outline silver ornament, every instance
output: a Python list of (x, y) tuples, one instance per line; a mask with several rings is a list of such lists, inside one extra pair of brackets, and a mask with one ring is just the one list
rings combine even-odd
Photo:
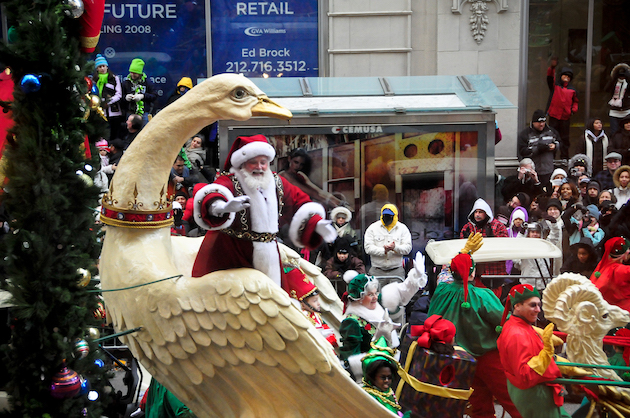
[(70, 6), (70, 9), (65, 10), (66, 15), (70, 16), (74, 18), (78, 18), (83, 14), (85, 10), (84, 5), (82, 0), (64, 0), (64, 4)]

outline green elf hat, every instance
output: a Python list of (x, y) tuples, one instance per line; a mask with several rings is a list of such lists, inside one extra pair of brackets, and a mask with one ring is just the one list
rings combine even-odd
[(360, 300), (364, 295), (366, 286), (370, 283), (376, 282), (376, 279), (374, 277), (364, 274), (359, 274), (353, 270), (349, 270), (344, 274), (343, 278), (347, 285), (347, 295), (349, 299), (354, 300)]
[(497, 332), (500, 332), (509, 312), (515, 304), (522, 302), (532, 297), (540, 297), (538, 290), (529, 284), (520, 284), (513, 287), (510, 291), (507, 298), (506, 303), (502, 317), (501, 322), (501, 326), (497, 327)]
[(385, 337), (381, 336), (376, 342), (370, 342), (371, 348), (367, 353), (362, 359), (362, 368), (364, 377), (368, 376), (367, 375), (367, 371), (370, 365), (374, 362), (378, 360), (384, 360), (393, 365), (396, 370), (398, 369), (398, 362), (394, 359), (395, 349), (388, 347)]

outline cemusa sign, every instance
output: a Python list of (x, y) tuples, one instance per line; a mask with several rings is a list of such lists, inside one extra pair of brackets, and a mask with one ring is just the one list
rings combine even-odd
[(343, 133), (341, 134), (354, 133), (383, 133), (382, 125), (357, 125), (355, 126), (336, 126), (332, 127), (332, 132), (336, 134)]

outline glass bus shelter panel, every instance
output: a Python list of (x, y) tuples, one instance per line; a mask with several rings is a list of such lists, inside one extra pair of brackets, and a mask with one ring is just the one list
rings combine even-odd
[(419, 251), (424, 251), (428, 240), (442, 240), (454, 238), (453, 223), (453, 190), (445, 190), (445, 183), (452, 184), (452, 180), (445, 182), (445, 177), (452, 177), (452, 171), (446, 171), (404, 175), (402, 180), (403, 190), (402, 218), (412, 234), (412, 255)]
[(611, 72), (616, 65), (622, 63), (630, 65), (630, 27), (627, 23), (630, 19), (630, 8), (626, 2), (605, 2), (601, 0), (596, 0), (594, 6), (593, 43), (593, 59), (591, 75), (591, 109), (589, 117), (601, 117), (604, 124), (604, 129), (610, 139), (612, 139), (609, 121), (609, 108), (608, 103), (612, 98), (616, 84), (611, 78)]

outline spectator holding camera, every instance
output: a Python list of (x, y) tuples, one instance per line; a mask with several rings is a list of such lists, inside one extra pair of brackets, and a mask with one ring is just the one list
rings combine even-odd
[[(599, 211), (595, 205), (590, 205), (586, 207), (579, 203), (577, 203), (566, 209), (562, 216), (565, 228), (568, 238), (568, 244), (571, 245), (579, 243), (583, 237), (590, 239), (594, 247), (597, 247), (604, 237), (604, 232), (599, 226)], [(565, 252), (565, 259), (570, 256), (569, 248), (564, 248)]]
[(558, 133), (546, 124), (547, 119), (544, 111), (539, 109), (534, 112), (530, 126), (519, 133), (517, 141), (517, 149), (519, 161), (527, 157), (532, 159), (537, 169), (538, 180), (544, 184), (548, 182), (554, 169), (553, 159), (560, 140)]
[(530, 196), (537, 196), (543, 192), (543, 185), (539, 179), (536, 170), (535, 172), (536, 166), (531, 158), (524, 158), (519, 162), (519, 166), (517, 170), (517, 174), (509, 176), (505, 179), (501, 193), (505, 202), (509, 202), (512, 197), (519, 193), (524, 193)]

